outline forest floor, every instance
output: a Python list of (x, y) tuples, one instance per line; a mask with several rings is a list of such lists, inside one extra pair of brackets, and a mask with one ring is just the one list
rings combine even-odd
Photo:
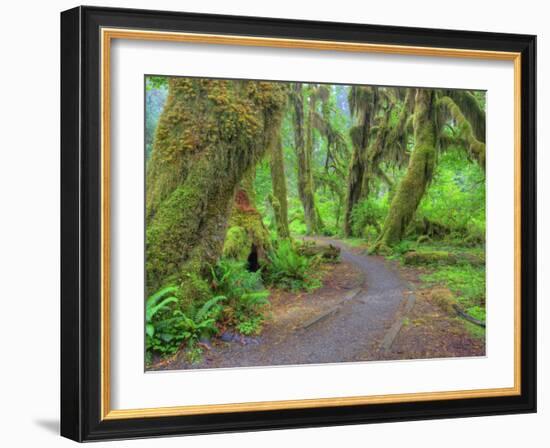
[(364, 246), (351, 247), (338, 239), (315, 237), (317, 244), (333, 244), (341, 249), (341, 263), (323, 265), (323, 287), (312, 292), (300, 294), (277, 290), (272, 291), (270, 308), (261, 336), (249, 337), (225, 333), (208, 344), (202, 344), (204, 351), (202, 361), (190, 364), (183, 351), (153, 366), (151, 370), (194, 369), (310, 364), (380, 360), (480, 356), (485, 354), (484, 334), (478, 334), (471, 324), (448, 314), (431, 301), (430, 292), (419, 280), (422, 268), (405, 268), (396, 262), (377, 256), (367, 255)]

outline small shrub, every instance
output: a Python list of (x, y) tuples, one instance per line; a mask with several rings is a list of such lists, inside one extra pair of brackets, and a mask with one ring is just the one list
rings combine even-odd
[(380, 231), (384, 219), (388, 210), (387, 198), (382, 200), (373, 198), (369, 198), (358, 203), (352, 210), (352, 231), (353, 235), (369, 239), (376, 237)]
[(226, 300), (226, 296), (216, 296), (207, 301), (196, 313), (192, 318), (179, 310), (174, 311), (174, 318), (176, 319), (177, 327), (181, 327), (183, 339), (187, 341), (190, 346), (202, 338), (207, 338), (218, 332), (216, 322), (221, 310), (219, 302)]
[(260, 334), (263, 322), (263, 316), (257, 316), (252, 318), (244, 320), (239, 323), (236, 328), (240, 333), (247, 336)]
[(246, 266), (246, 262), (222, 258), (215, 267), (211, 269), (212, 281), (212, 288), (217, 294), (226, 296), (229, 301), (239, 298), (246, 293), (264, 290), (262, 279), (261, 271), (249, 272)]
[(311, 290), (320, 286), (320, 280), (313, 275), (313, 269), (318, 263), (316, 257), (309, 257), (300, 254), (289, 240), (283, 240), (268, 256), (271, 263), (267, 275), (269, 281), (273, 284), (284, 289), (293, 291), (300, 290)]
[(399, 243), (394, 246), (393, 245), (392, 251), (391, 251), (394, 256), (399, 257), (407, 253), (412, 251), (416, 249), (416, 244), (413, 242), (409, 240), (401, 240)]
[(289, 229), (292, 235), (293, 234), (304, 235), (307, 233), (307, 229), (306, 224), (302, 221), (296, 220), (294, 220), (289, 223)]
[[(180, 300), (176, 297), (179, 288), (171, 286), (159, 291), (148, 298), (146, 302), (146, 360), (149, 364), (152, 359), (152, 353), (156, 352), (164, 356), (174, 354), (184, 342), (189, 348), (193, 348), (200, 338), (210, 336), (218, 331), (216, 323), (221, 311), (220, 302), (227, 299), (223, 296), (217, 296), (210, 299), (206, 302), (194, 313), (184, 313), (179, 307), (169, 306), (173, 304), (178, 305)], [(167, 297), (168, 294), (174, 294)]]
[(264, 306), (270, 304), (268, 299), (270, 292), (264, 288), (261, 271), (253, 272), (248, 271), (246, 267), (246, 263), (228, 259), (222, 259), (218, 263), (212, 270), (212, 287), (215, 292), (222, 295), (227, 298), (227, 306), (224, 310), (225, 318), (231, 324), (238, 324), (250, 319), (262, 316)]
[(169, 286), (158, 291), (147, 298), (145, 314), (146, 320), (145, 326), (146, 334), (146, 350), (160, 349), (164, 353), (162, 341), (166, 342), (167, 336), (162, 332), (163, 328), (166, 324), (167, 319), (162, 317), (163, 311), (165, 315), (170, 304), (179, 302), (173, 294), (177, 292), (178, 288), (174, 286)]

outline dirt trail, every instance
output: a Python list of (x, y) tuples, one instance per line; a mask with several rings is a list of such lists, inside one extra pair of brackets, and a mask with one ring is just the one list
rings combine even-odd
[(314, 238), (320, 244), (333, 244), (341, 249), (342, 262), (363, 274), (363, 280), (358, 287), (338, 293), (339, 297), (327, 307), (320, 303), (309, 316), (290, 329), (286, 327), (267, 326), (259, 340), (251, 340), (244, 344), (237, 342), (217, 344), (208, 351), (202, 362), (191, 366), (180, 356), (159, 368), (166, 369), (232, 367), (347, 362), (379, 359), (383, 358), (380, 348), (386, 335), (394, 323), (401, 305), (410, 293), (409, 285), (383, 258), (354, 253), (350, 248), (340, 241), (327, 238)]

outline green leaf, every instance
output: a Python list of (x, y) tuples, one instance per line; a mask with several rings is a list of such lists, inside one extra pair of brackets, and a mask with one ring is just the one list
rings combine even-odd
[(227, 297), (223, 296), (217, 296), (208, 300), (200, 309), (197, 313), (196, 316), (196, 321), (200, 322), (201, 321), (205, 318), (207, 314), (213, 306), (222, 301), (227, 299)]
[(155, 305), (158, 300), (164, 296), (169, 293), (175, 293), (177, 292), (179, 288), (175, 286), (168, 286), (158, 291), (149, 297), (146, 302), (148, 307)]
[(174, 297), (170, 297), (163, 300), (158, 304), (154, 306), (146, 308), (146, 322), (150, 322), (153, 316), (160, 310), (164, 308), (170, 303), (177, 303), (178, 299)]
[(167, 333), (163, 333), (159, 335), (161, 336), (160, 337), (163, 341), (168, 342), (172, 341), (174, 339), (174, 335)]

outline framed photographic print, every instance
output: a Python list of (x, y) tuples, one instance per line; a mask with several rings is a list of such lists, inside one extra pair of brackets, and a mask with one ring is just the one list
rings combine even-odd
[(76, 441), (536, 412), (535, 36), (88, 7), (80, 7), (61, 13), (62, 326), (61, 434)]

